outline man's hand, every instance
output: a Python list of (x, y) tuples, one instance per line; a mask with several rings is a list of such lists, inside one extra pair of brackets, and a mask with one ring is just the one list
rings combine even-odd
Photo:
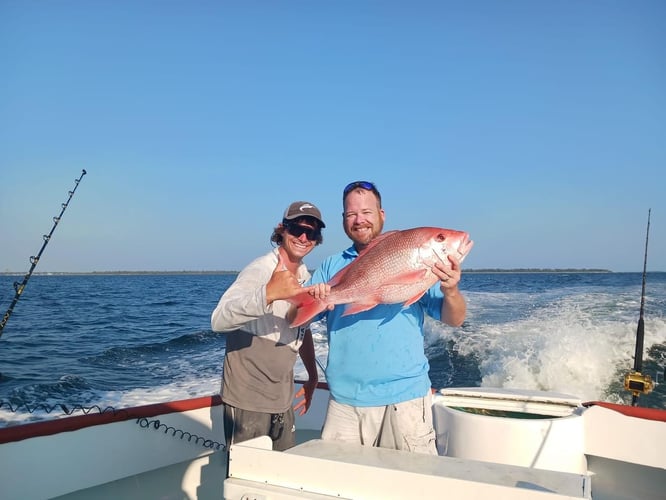
[(295, 275), (285, 267), (282, 255), (278, 250), (278, 261), (274, 271), (270, 279), (266, 285), (266, 300), (268, 305), (277, 300), (285, 300), (309, 290), (311, 287), (303, 288), (298, 281)]
[(440, 288), (445, 295), (448, 289), (450, 291), (456, 289), (461, 278), (461, 272), (459, 260), (452, 255), (448, 255), (450, 266), (440, 261), (436, 262), (431, 268), (433, 273), (437, 276), (440, 281)]
[(296, 404), (293, 408), (300, 416), (304, 415), (309, 409), (312, 401), (313, 394), (317, 384), (317, 380), (308, 380), (300, 389), (294, 396), (295, 399), (302, 397), (304, 398)]

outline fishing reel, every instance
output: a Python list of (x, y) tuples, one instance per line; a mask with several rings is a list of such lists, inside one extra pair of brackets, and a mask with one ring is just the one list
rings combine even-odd
[(650, 393), (654, 387), (654, 383), (651, 377), (636, 371), (631, 371), (624, 376), (624, 389), (632, 392), (635, 397), (640, 393), (645, 394)]

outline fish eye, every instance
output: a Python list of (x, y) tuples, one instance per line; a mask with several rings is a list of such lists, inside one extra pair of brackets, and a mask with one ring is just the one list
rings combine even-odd
[(442, 233), (438, 233), (436, 237), (436, 241), (441, 242), (445, 241), (446, 238), (444, 234)]

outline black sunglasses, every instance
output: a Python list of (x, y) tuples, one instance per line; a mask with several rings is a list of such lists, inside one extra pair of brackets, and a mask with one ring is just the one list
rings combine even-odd
[(305, 234), (307, 239), (311, 241), (315, 241), (320, 237), (321, 233), (320, 229), (316, 228), (311, 228), (297, 224), (286, 224), (285, 227), (288, 233), (297, 238), (298, 238), (303, 234)]

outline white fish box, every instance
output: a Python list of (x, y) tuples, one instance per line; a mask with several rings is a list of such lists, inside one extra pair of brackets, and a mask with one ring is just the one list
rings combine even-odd
[(560, 393), (484, 388), (457, 388), (442, 390), (433, 397), (433, 415), (437, 436), (437, 447), (440, 455), (564, 472), (583, 474), (587, 472), (587, 463), (584, 450), (584, 422), (582, 416), (583, 408), (580, 399)]

